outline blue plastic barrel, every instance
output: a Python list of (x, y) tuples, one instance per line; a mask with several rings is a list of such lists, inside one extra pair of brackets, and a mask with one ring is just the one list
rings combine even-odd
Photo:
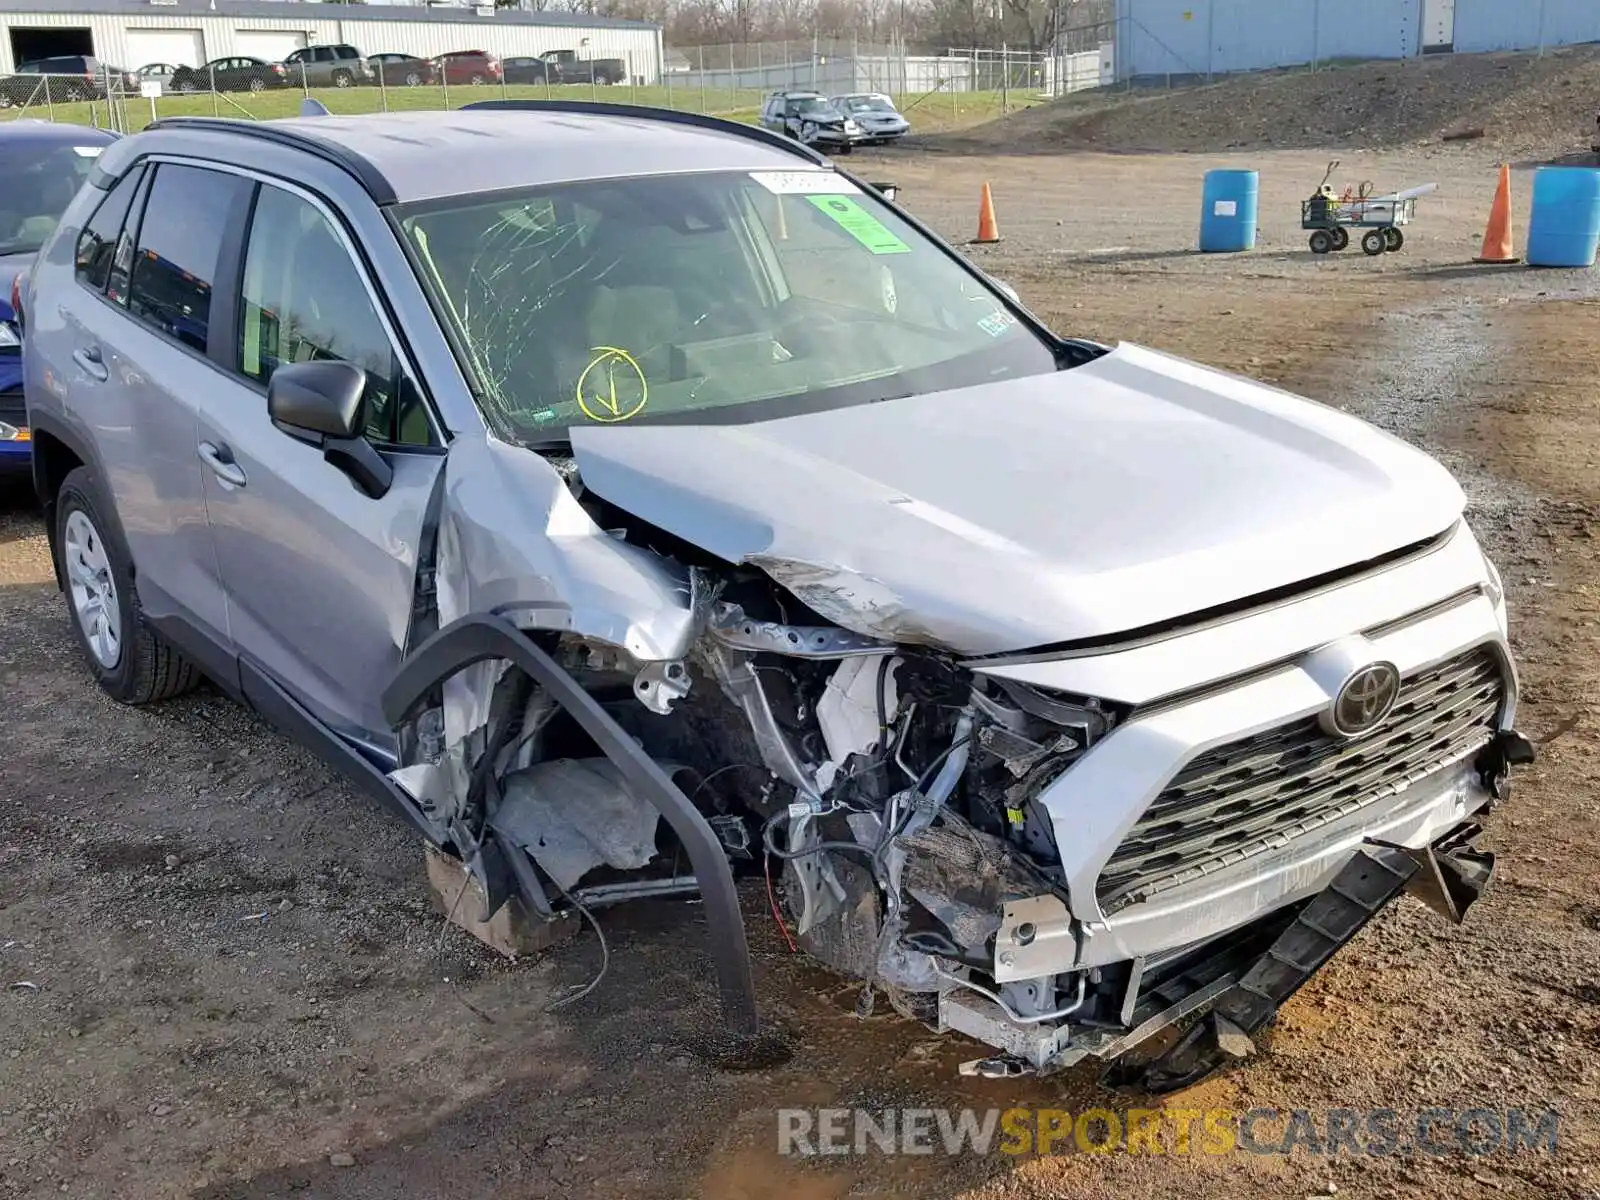
[(1255, 244), (1257, 228), (1259, 177), (1257, 170), (1211, 170), (1205, 175), (1199, 249), (1203, 252), (1238, 252), (1252, 249)]
[(1545, 167), (1535, 172), (1526, 259), (1531, 266), (1591, 268), (1595, 263), (1600, 241), (1600, 170), (1574, 167)]

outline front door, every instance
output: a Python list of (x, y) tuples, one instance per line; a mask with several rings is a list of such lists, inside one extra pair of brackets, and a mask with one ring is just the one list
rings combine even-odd
[[(206, 497), (234, 638), (241, 657), (287, 688), (315, 716), (345, 736), (391, 750), (393, 737), (381, 716), (379, 696), (398, 664), (408, 633), (414, 593), (416, 556), (426, 505), (443, 458), (424, 405), (346, 239), (326, 209), (297, 192), (262, 183), (247, 235), (242, 276), (237, 367), (231, 384), (212, 389), (201, 408), (200, 452), (207, 464)], [(324, 461), (321, 450), (278, 429), (268, 417), (265, 387), (278, 364), (341, 358), (367, 371), (367, 436), (395, 468), (392, 488), (376, 500), (357, 490), (347, 475)]]

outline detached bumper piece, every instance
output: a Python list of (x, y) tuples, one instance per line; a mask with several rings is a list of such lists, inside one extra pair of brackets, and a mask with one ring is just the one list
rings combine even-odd
[(1107, 1086), (1129, 1092), (1164, 1094), (1185, 1088), (1252, 1052), (1252, 1037), (1270, 1023), (1281, 1006), (1392, 900), (1407, 890), (1457, 924), (1492, 879), (1494, 857), (1469, 845), (1482, 829), (1474, 822), (1465, 822), (1429, 846), (1416, 850), (1371, 841), (1355, 854), (1324, 891), (1310, 900), (1256, 961), (1174, 1045), (1156, 1059), (1141, 1063), (1116, 1062), (1101, 1078)]

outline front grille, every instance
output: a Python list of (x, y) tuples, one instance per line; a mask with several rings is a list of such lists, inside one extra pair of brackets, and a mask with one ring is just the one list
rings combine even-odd
[(1487, 645), (1403, 678), (1398, 704), (1376, 730), (1352, 742), (1332, 737), (1313, 716), (1218, 747), (1193, 758), (1131, 829), (1103, 869), (1097, 892), (1106, 914), (1262, 852), (1286, 845), (1291, 839), (1398, 792), (1430, 773), (1462, 760), (1489, 743), (1496, 729), (1505, 686), (1500, 655)]
[(0, 391), (0, 422), (20, 427), (26, 425), (26, 412), (22, 390), (18, 389)]

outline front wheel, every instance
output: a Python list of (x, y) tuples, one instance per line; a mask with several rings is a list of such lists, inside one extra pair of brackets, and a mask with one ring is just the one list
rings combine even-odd
[(119, 542), (107, 538), (108, 524), (93, 474), (82, 466), (69, 473), (58, 494), (56, 509), (56, 547), (58, 571), (66, 592), (73, 631), (92, 675), (107, 694), (123, 704), (137, 705), (174, 697), (195, 687), (200, 677), (195, 667), (157, 635), (143, 617), (129, 563)]
[(405, 77), (404, 83), (408, 87), (416, 87), (420, 86), (422, 82), (422, 78), (420, 74), (416, 72), (410, 72)]
[(1310, 235), (1309, 242), (1309, 247), (1312, 253), (1318, 255), (1326, 255), (1334, 249), (1334, 239), (1328, 231), (1322, 230), (1317, 230)]

